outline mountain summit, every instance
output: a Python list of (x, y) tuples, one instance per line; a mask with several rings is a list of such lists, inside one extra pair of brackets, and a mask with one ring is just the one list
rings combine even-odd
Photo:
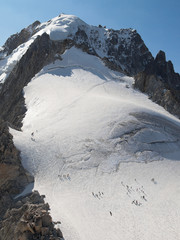
[[(19, 59), (25, 52), (30, 45), (38, 36), (42, 36), (45, 32), (49, 37), (53, 41), (61, 41), (68, 40), (87, 51), (91, 54), (96, 55), (102, 58), (106, 58), (111, 62), (115, 64), (123, 71), (125, 71), (130, 74), (134, 74), (140, 71), (140, 70), (144, 70), (144, 66), (152, 60), (152, 56), (145, 45), (138, 33), (133, 29), (121, 29), (119, 30), (107, 29), (100, 26), (98, 27), (88, 25), (77, 17), (72, 15), (67, 15), (61, 14), (61, 15), (47, 22), (41, 24), (37, 21), (28, 27), (22, 30), (19, 34), (13, 35), (8, 39), (3, 47), (3, 51), (5, 55), (9, 55), (15, 48), (16, 55), (13, 59), (14, 61)], [(21, 49), (17, 49), (18, 43), (21, 45)], [(22, 43), (26, 43), (22, 52)]]
[[(0, 172), (0, 176), (4, 184), (0, 191), (5, 196), (0, 203), (5, 208), (1, 213), (0, 223), (2, 227), (0, 231), (1, 239), (51, 239), (96, 240), (103, 239), (146, 240), (167, 238), (171, 240), (179, 240), (179, 230), (177, 222), (180, 221), (180, 215), (177, 210), (180, 206), (179, 196), (180, 180), (179, 170), (180, 166), (180, 120), (175, 116), (179, 116), (179, 74), (174, 73), (172, 62), (166, 62), (165, 55), (161, 50), (155, 60), (138, 33), (132, 29), (113, 30), (100, 26), (90, 26), (75, 16), (62, 14), (46, 23), (36, 22), (8, 39), (1, 50), (0, 71), (1, 86), (0, 93), (0, 109), (2, 121), (2, 140), (1, 153), (4, 157), (0, 165), (8, 171)], [(7, 173), (13, 163), (16, 170), (12, 177)], [(32, 188), (39, 191), (44, 197), (40, 197), (37, 192), (32, 193)], [(8, 223), (12, 225), (11, 231), (6, 230)], [(43, 198), (49, 203), (50, 211), (44, 202)], [(54, 226), (54, 221), (61, 230), (57, 230)], [(18, 213), (16, 218), (12, 217), (14, 212)], [(13, 161), (13, 152), (17, 160)], [(23, 168), (19, 162), (21, 156)], [(13, 186), (17, 191), (11, 191)], [(20, 156), (17, 149), (21, 152)]]

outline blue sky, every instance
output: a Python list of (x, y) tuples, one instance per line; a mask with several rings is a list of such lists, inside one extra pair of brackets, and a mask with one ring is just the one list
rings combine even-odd
[(36, 20), (43, 22), (48, 20), (62, 13), (71, 14), (76, 15), (89, 24), (94, 25), (105, 25), (109, 28), (117, 29), (124, 28), (135, 28), (141, 36), (147, 46), (154, 56), (155, 56), (160, 49), (166, 52), (167, 60), (172, 60), (175, 70), (180, 73), (180, 0), (153, 0), (149, 1), (145, 0), (93, 0), (89, 1), (83, 0), (0, 0), (1, 17), (0, 26), (0, 46), (2, 46), (7, 38), (12, 34), (18, 32), (23, 28), (27, 26)]

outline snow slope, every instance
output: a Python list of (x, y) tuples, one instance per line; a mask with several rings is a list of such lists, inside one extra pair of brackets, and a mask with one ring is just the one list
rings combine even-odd
[(46, 195), (46, 200), (50, 204), (53, 221), (61, 220), (60, 226), (66, 240), (154, 240), (180, 240), (180, 234), (180, 134), (180, 122), (159, 106), (149, 100), (147, 96), (137, 91), (133, 90), (132, 85), (134, 80), (117, 72), (109, 70), (97, 57), (89, 55), (73, 47), (65, 52), (61, 61), (57, 60), (56, 62), (45, 67), (36, 75), (24, 90), (27, 112), (23, 122), (22, 132), (11, 129), (16, 146), (20, 149), (24, 165), (35, 177), (34, 189)]

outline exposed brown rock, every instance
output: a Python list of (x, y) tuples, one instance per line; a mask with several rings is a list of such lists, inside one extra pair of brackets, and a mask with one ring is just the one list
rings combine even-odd
[[(137, 31), (130, 29), (123, 29), (117, 30), (109, 29), (105, 44), (104, 49), (107, 53), (106, 61), (108, 62), (108, 66), (110, 66), (117, 70), (119, 70), (131, 76), (136, 74), (139, 72), (144, 70), (147, 64), (154, 60), (153, 59), (152, 55), (144, 43)], [(89, 38), (84, 30), (79, 28), (74, 37), (74, 41), (76, 46), (80, 47), (89, 54), (98, 56), (97, 49), (101, 49), (101, 43), (98, 38), (98, 31), (91, 32), (91, 36)], [(128, 41), (124, 36), (128, 36)]]
[(25, 28), (19, 33), (14, 34), (9, 37), (5, 43), (3, 47), (5, 49), (2, 51), (7, 52), (7, 55), (11, 54), (13, 50), (17, 48), (17, 47), (23, 43), (24, 43), (32, 36), (37, 32), (37, 27), (40, 23), (39, 21), (35, 21), (34, 23), (30, 25), (26, 28)]
[[(31, 194), (14, 202), (12, 204), (11, 208), (7, 210), (1, 222), (0, 233), (0, 239), (7, 240), (18, 240), (41, 239), (42, 235), (46, 239), (56, 239), (58, 240), (63, 238), (62, 234), (60, 230), (55, 228), (51, 218), (49, 214), (49, 208), (48, 204), (45, 204), (42, 197), (40, 196), (38, 192), (35, 192)], [(23, 202), (23, 200), (24, 198), (27, 199)], [(37, 203), (37, 198), (39, 200)]]
[(43, 227), (42, 226), (41, 231), (42, 236), (50, 235), (49, 234), (49, 228), (47, 227)]
[(135, 77), (135, 88), (137, 88), (141, 91), (148, 94), (150, 98), (151, 99), (158, 104), (165, 108), (166, 110), (180, 118), (180, 76), (179, 74), (174, 72), (174, 69), (172, 64), (170, 61), (166, 62), (165, 52), (160, 51), (155, 59), (151, 64), (147, 65), (145, 70), (142, 72), (138, 73)]
[(45, 227), (49, 226), (50, 224), (51, 222), (52, 224), (52, 220), (51, 216), (45, 213), (42, 217), (42, 226)]
[(12, 136), (9, 132), (7, 124), (2, 120), (0, 120), (0, 210), (0, 220), (3, 215), (7, 208), (7, 207), (11, 205), (12, 197), (16, 194), (20, 193), (27, 184), (33, 181), (33, 177), (22, 167), (20, 157), (20, 153), (15, 147), (13, 143)]

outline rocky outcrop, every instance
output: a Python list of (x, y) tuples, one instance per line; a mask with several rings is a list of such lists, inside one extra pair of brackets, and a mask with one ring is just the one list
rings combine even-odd
[(136, 30), (130, 29), (123, 29), (117, 30), (109, 29), (103, 33), (104, 35), (105, 42), (102, 42), (100, 34), (97, 30), (91, 30), (90, 36), (87, 35), (85, 30), (79, 28), (75, 35), (73, 39), (76, 44), (84, 50), (90, 54), (93, 54), (102, 58), (107, 63), (115, 69), (121, 70), (123, 72), (131, 76), (136, 74), (139, 72), (144, 70), (147, 64), (149, 64), (153, 59), (152, 55), (144, 43), (142, 39)]
[(31, 240), (35, 239), (46, 240), (58, 240), (63, 239), (62, 233), (59, 228), (54, 227), (56, 223), (52, 222), (52, 218), (49, 214), (49, 205), (44, 203), (43, 197), (37, 192), (33, 192), (27, 196), (18, 198), (12, 203), (11, 208), (7, 209), (0, 223), (0, 239), (5, 240), (10, 240), (14, 239), (21, 240)]
[(38, 30), (36, 29), (37, 27), (40, 23), (39, 21), (35, 21), (35, 22), (22, 30), (21, 31), (20, 33), (14, 34), (9, 37), (5, 43), (3, 47), (3, 52), (6, 52), (7, 55), (11, 54), (13, 50), (17, 48), (20, 45), (26, 42), (29, 38), (35, 34)]
[[(129, 41), (123, 38), (117, 39), (115, 30), (110, 35), (110, 39), (107, 39), (108, 45), (108, 60), (109, 60), (114, 63), (118, 66), (120, 67), (121, 65), (122, 70), (127, 74), (131, 76), (145, 69), (145, 67), (153, 58), (151, 54), (146, 46), (138, 33), (134, 30), (129, 34)], [(115, 45), (114, 47), (114, 42), (118, 42), (118, 47), (117, 49)], [(122, 29), (120, 30), (122, 33), (128, 30)]]
[(7, 124), (4, 121), (0, 120), (0, 210), (1, 208), (0, 215), (0, 220), (3, 215), (7, 207), (11, 205), (11, 201), (13, 196), (21, 192), (26, 185), (31, 182), (33, 182), (33, 177), (23, 168), (21, 164), (20, 153), (15, 147), (13, 143), (12, 136), (9, 132)]
[(135, 76), (135, 88), (137, 88), (141, 91), (148, 94), (150, 98), (151, 99), (166, 109), (166, 110), (180, 118), (180, 76), (179, 74), (174, 72), (174, 70), (173, 65), (171, 61), (166, 61), (165, 53), (161, 50), (157, 55), (154, 61), (147, 65), (144, 71), (139, 73)]

